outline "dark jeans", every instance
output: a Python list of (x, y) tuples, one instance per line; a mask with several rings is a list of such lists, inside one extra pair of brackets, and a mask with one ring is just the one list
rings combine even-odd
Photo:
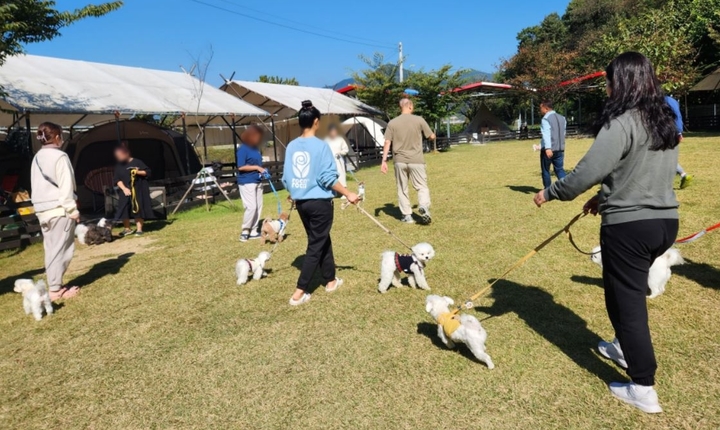
[(323, 281), (329, 282), (335, 279), (336, 271), (330, 234), (334, 216), (333, 200), (314, 199), (316, 200), (304, 200), (296, 202), (296, 208), (305, 229), (308, 239), (306, 253), (297, 285), (299, 289), (308, 292), (315, 270), (319, 267)]
[(672, 246), (677, 236), (679, 223), (677, 219), (657, 219), (602, 226), (601, 231), (601, 239), (605, 296), (607, 312), (628, 365), (627, 373), (635, 384), (654, 386), (654, 378), (657, 367), (648, 323), (647, 300), (649, 270), (655, 259), (660, 256)]
[(544, 149), (540, 149), (540, 160), (543, 184), (543, 188), (548, 188), (552, 184), (550, 170), (551, 164), (558, 179), (563, 179), (566, 175), (564, 168), (564, 151), (556, 151), (551, 158), (547, 156)]

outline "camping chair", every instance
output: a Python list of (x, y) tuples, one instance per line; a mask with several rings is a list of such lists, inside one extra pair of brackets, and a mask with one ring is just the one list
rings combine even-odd
[(97, 169), (91, 171), (86, 175), (84, 183), (85, 187), (92, 193), (93, 209), (95, 213), (98, 209), (97, 201), (96, 197), (100, 196), (104, 206), (105, 198), (105, 189), (108, 187), (112, 188), (114, 175), (114, 167), (105, 167)]

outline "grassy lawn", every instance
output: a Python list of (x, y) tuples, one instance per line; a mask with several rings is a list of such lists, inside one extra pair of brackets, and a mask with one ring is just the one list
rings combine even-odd
[[(130, 238), (94, 248), (78, 247), (68, 279), (85, 286), (80, 297), (60, 303), (54, 315), (39, 322), (23, 314), (20, 296), (11, 292), (14, 278), (42, 275), (42, 246), (34, 246), (15, 254), (0, 254), (0, 383), (0, 428), (182, 429), (237, 428), (458, 429), (523, 428), (546, 429), (718, 429), (720, 421), (720, 231), (680, 248), (688, 264), (676, 270), (664, 295), (648, 303), (659, 366), (657, 387), (665, 414), (646, 416), (610, 397), (605, 383), (624, 379), (624, 373), (593, 351), (599, 339), (613, 336), (604, 308), (599, 268), (575, 251), (562, 236), (477, 302), (474, 312), (489, 333), (487, 348), (497, 367), (492, 371), (470, 359), (468, 350), (450, 351), (439, 345), (421, 290), (393, 289), (384, 296), (376, 292), (380, 252), (400, 247), (359, 212), (337, 208), (333, 237), (339, 273), (347, 283), (332, 296), (319, 289), (308, 305), (291, 309), (287, 304), (304, 254), (305, 236), (296, 214), (291, 220), (288, 239), (270, 261), (270, 278), (236, 287), (233, 268), (237, 258), (251, 258), (264, 248), (259, 243), (237, 243), (241, 214), (221, 202), (208, 213), (202, 208), (181, 214), (169, 225), (158, 224), (144, 238)], [(367, 183), (366, 207), (407, 242), (431, 241), (438, 253), (426, 271), (434, 292), (460, 300), (475, 292), (580, 211), (584, 198), (572, 203), (553, 202), (539, 210), (532, 204), (532, 193), (540, 184), (538, 156), (525, 141), (463, 147), (427, 158), (436, 221), (430, 226), (402, 226), (396, 219), (394, 181), (374, 167), (357, 173)], [(688, 137), (682, 145), (681, 162), (697, 178), (693, 187), (677, 192), (682, 203), (681, 236), (719, 222), (720, 180), (717, 167), (720, 156), (720, 137)], [(586, 217), (575, 226), (574, 237), (587, 250), (598, 244), (599, 219)], [(588, 148), (590, 140), (568, 141), (567, 164), (572, 167)], [(268, 194), (265, 213), (272, 214), (276, 205)]]

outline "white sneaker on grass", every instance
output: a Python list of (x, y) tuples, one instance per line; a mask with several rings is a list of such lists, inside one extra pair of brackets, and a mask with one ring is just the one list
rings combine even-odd
[(408, 224), (414, 224), (415, 222), (412, 217), (411, 215), (405, 215), (401, 220), (401, 222)]
[(328, 288), (326, 285), (325, 291), (329, 293), (336, 291), (339, 287), (343, 285), (344, 282), (343, 279), (339, 278), (335, 278), (335, 284), (332, 288)]
[(627, 363), (624, 357), (624, 355), (617, 338), (614, 338), (612, 342), (600, 341), (598, 345), (598, 350), (601, 355), (606, 358), (612, 360), (622, 368), (627, 369)]
[(659, 403), (657, 393), (652, 386), (645, 386), (636, 384), (631, 382), (629, 383), (611, 382), (609, 386), (610, 391), (613, 396), (626, 403), (637, 408), (646, 413), (660, 413), (663, 411)]
[(311, 295), (307, 293), (304, 293), (301, 297), (300, 299), (296, 300), (291, 297), (288, 303), (292, 306), (298, 306), (306, 303), (311, 300)]

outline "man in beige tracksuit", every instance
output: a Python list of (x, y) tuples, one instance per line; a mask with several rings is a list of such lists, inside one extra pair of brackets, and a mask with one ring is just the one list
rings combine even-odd
[(62, 130), (60, 126), (50, 123), (43, 123), (38, 127), (37, 136), (43, 145), (33, 159), (31, 169), (32, 199), (36, 214), (41, 224), (45, 256), (45, 268), (51, 299), (69, 298), (77, 294), (78, 287), (63, 287), (63, 277), (73, 256), (74, 250), (74, 232), (79, 216), (75, 199), (75, 188), (74, 173), (68, 155), (60, 149), (62, 142)]
[(434, 140), (436, 136), (422, 117), (413, 115), (414, 104), (409, 98), (404, 98), (400, 101), (401, 115), (390, 121), (386, 129), (381, 170), (384, 174), (388, 172), (387, 160), (389, 151), (392, 144), (393, 159), (400, 210), (403, 216), (402, 221), (406, 223), (413, 223), (412, 210), (409, 194), (408, 183), (418, 192), (419, 212), (425, 223), (431, 222), (430, 207), (431, 203), (423, 152), (423, 136), (430, 140)]

